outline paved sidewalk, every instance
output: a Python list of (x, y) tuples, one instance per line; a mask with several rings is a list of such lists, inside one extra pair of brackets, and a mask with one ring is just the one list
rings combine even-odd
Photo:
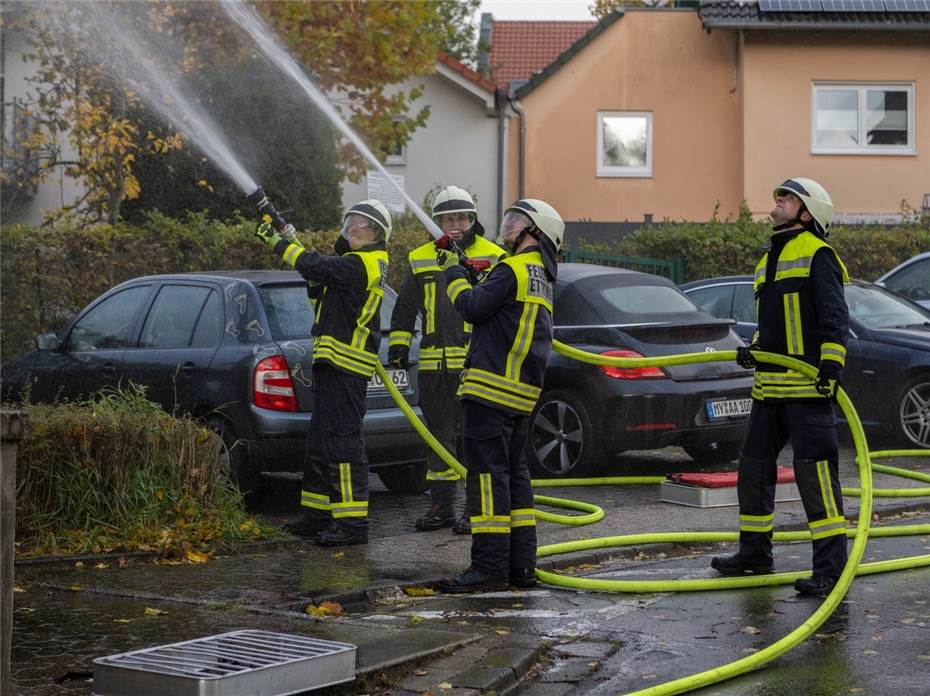
[[(374, 616), (379, 603), (403, 604), (407, 587), (420, 588), (467, 566), (471, 539), (453, 535), (446, 529), (428, 533), (413, 533), (413, 520), (426, 508), (426, 496), (396, 496), (379, 487), (372, 490), (372, 537), (369, 545), (325, 550), (303, 540), (199, 564), (157, 565), (150, 559), (136, 559), (121, 567), (117, 559), (63, 564), (18, 564), (13, 653), (16, 694), (91, 693), (87, 681), (95, 657), (195, 638), (241, 628), (257, 628), (302, 634), (358, 644), (358, 684), (333, 689), (338, 692), (375, 692), (394, 684), (403, 693), (473, 694), (492, 691), (500, 694), (517, 685), (548, 645), (532, 636), (464, 623), (420, 620), (415, 616), (389, 621)], [(606, 518), (594, 526), (570, 527), (541, 523), (539, 529), (540, 545), (578, 539), (656, 531), (735, 531), (738, 513), (735, 507), (699, 509), (658, 502), (657, 486), (546, 488), (543, 495), (585, 500), (605, 507)], [(929, 509), (928, 499), (875, 498), (874, 510), (878, 521), (911, 510)], [(642, 549), (628, 548), (577, 554), (540, 565), (595, 563), (638, 554)], [(780, 529), (804, 529), (807, 523), (800, 502), (778, 504), (775, 526)], [(305, 610), (328, 601), (340, 605), (343, 616), (312, 617)], [(916, 487), (918, 483), (876, 474), (875, 487)], [(603, 648), (560, 648), (601, 651), (595, 655), (566, 656), (578, 668), (604, 657)], [(908, 467), (930, 472), (930, 458), (906, 460)], [(501, 593), (501, 604), (520, 602), (521, 593)], [(847, 518), (859, 513), (856, 499), (847, 500)], [(852, 486), (856, 477), (846, 464), (843, 481)]]

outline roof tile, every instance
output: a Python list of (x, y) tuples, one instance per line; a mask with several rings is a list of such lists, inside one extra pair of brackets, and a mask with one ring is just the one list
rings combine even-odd
[(551, 63), (595, 25), (595, 21), (493, 21), (491, 33), (491, 46), (489, 63), (494, 81), (501, 87), (506, 87), (514, 80), (528, 80)]

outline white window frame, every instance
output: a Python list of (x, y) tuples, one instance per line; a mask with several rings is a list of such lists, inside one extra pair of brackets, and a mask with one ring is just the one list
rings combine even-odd
[[(406, 165), (407, 161), (407, 145), (410, 143), (408, 139), (408, 143), (402, 146), (400, 154), (395, 154), (391, 153), (386, 155), (384, 165)], [(399, 118), (394, 121), (401, 121)]]
[[(597, 137), (596, 160), (596, 173), (598, 177), (653, 178), (653, 111), (598, 111), (596, 121)], [(646, 118), (646, 165), (642, 167), (627, 167), (602, 165), (603, 157), (603, 119), (612, 117)]]
[[(915, 82), (887, 82), (873, 83), (851, 82), (813, 82), (811, 93), (811, 154), (852, 155), (916, 155), (916, 116)], [(820, 90), (858, 90), (858, 145), (844, 146), (817, 146), (817, 95)], [(908, 145), (865, 145), (866, 135), (865, 115), (866, 111), (866, 94), (868, 90), (890, 90), (907, 92), (908, 104), (907, 112), (908, 126), (907, 135)]]

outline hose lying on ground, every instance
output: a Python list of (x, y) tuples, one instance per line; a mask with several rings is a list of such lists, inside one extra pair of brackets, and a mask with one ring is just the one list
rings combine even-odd
[[(751, 655), (706, 671), (637, 691), (637, 695), (677, 694), (713, 684), (753, 670), (792, 649), (813, 634), (833, 612), (846, 593), (855, 576), (930, 565), (930, 554), (860, 565), (868, 537), (930, 534), (930, 525), (911, 525), (871, 530), (872, 496), (898, 497), (930, 495), (930, 488), (872, 490), (872, 470), (929, 482), (929, 475), (871, 463), (871, 458), (898, 456), (929, 456), (930, 450), (893, 450), (870, 453), (860, 419), (846, 392), (840, 388), (836, 401), (846, 417), (856, 450), (860, 488), (843, 488), (844, 495), (857, 495), (861, 500), (856, 528), (847, 531), (853, 542), (846, 565), (833, 589), (814, 613), (798, 627), (774, 643)], [(739, 588), (785, 584), (809, 575), (808, 571), (754, 576), (662, 581), (610, 580), (571, 577), (537, 569), (537, 578), (550, 584), (584, 590), (623, 592), (664, 592)], [(596, 538), (543, 546), (538, 549), (538, 558), (591, 549), (652, 543), (681, 543), (738, 541), (737, 532), (674, 532)], [(635, 368), (736, 360), (736, 351), (685, 354), (648, 358), (609, 357), (584, 351), (554, 340), (553, 349), (565, 356), (588, 364)], [(413, 426), (438, 456), (463, 478), (467, 471), (427, 429), (388, 378), (382, 365), (377, 364), (378, 372), (391, 395)], [(604, 510), (590, 503), (536, 495), (535, 503), (583, 511), (586, 515), (564, 515), (536, 510), (537, 519), (561, 524), (580, 525), (593, 523), (604, 517)], [(533, 486), (558, 486), (661, 483), (665, 477), (605, 477), (598, 479), (573, 479), (534, 481)], [(759, 351), (754, 354), (759, 361), (783, 366), (811, 377), (816, 377), (816, 370), (806, 363), (789, 357)], [(811, 538), (808, 531), (775, 532), (774, 541), (799, 541)]]

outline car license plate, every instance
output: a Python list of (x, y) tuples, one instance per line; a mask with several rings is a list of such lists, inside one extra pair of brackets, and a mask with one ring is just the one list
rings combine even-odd
[[(391, 382), (398, 390), (403, 391), (407, 390), (409, 385), (407, 369), (387, 369), (386, 372), (388, 378)], [(382, 392), (388, 390), (380, 375), (376, 373), (369, 380), (367, 388), (368, 392)]]
[(752, 401), (751, 397), (744, 399), (738, 399), (707, 402), (706, 406), (708, 417), (712, 420), (731, 417), (740, 417), (748, 415), (751, 409)]

